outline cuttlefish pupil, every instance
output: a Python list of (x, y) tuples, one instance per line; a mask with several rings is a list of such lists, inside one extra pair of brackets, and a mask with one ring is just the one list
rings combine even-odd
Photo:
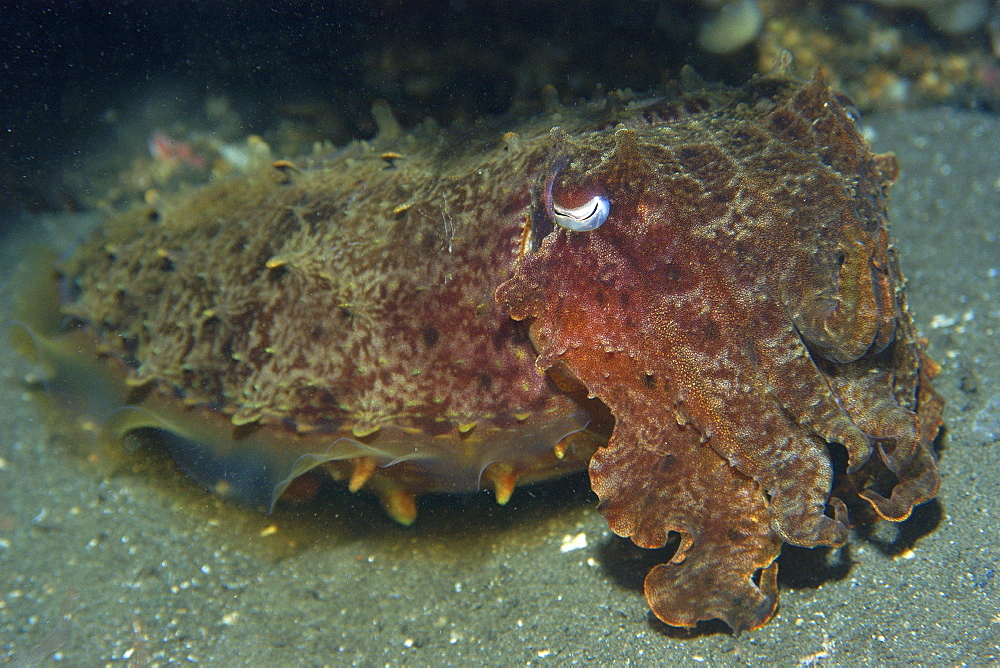
[(555, 222), (561, 227), (568, 230), (581, 232), (594, 230), (604, 223), (610, 212), (610, 201), (605, 197), (596, 194), (591, 200), (576, 208), (563, 208), (554, 203), (552, 205), (552, 216)]

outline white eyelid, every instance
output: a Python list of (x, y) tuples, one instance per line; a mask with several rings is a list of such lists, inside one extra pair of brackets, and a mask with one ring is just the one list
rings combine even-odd
[(601, 226), (607, 218), (610, 212), (610, 201), (605, 197), (596, 194), (590, 201), (578, 207), (570, 209), (564, 209), (553, 203), (552, 208), (552, 215), (554, 220), (559, 226), (572, 231), (591, 231)]

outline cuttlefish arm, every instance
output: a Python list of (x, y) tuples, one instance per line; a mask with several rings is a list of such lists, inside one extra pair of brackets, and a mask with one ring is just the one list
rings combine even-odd
[[(607, 446), (599, 449), (590, 462), (591, 484), (600, 501), (600, 509), (614, 532), (645, 548), (663, 548), (671, 531), (680, 533), (681, 545), (668, 563), (655, 567), (645, 578), (645, 593), (652, 611), (667, 624), (689, 627), (703, 620), (720, 618), (737, 631), (759, 627), (769, 619), (777, 603), (776, 563), (782, 541), (772, 529), (766, 493), (756, 481), (736, 470), (704, 442), (704, 435), (684, 416), (675, 381), (666, 373), (650, 373), (640, 358), (629, 354), (636, 342), (623, 339), (622, 331), (633, 324), (605, 303), (581, 281), (576, 285), (547, 281), (536, 272), (543, 266), (542, 253), (557, 254), (576, 241), (562, 235), (538, 256), (527, 259), (515, 278), (497, 291), (500, 299), (509, 304), (514, 318), (532, 318), (532, 335), (540, 351), (538, 367), (573, 376), (610, 408), (616, 422)], [(541, 286), (553, 289), (545, 298), (536, 299)]]

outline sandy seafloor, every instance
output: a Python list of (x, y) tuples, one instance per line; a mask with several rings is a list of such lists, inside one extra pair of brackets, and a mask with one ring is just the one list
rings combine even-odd
[[(898, 152), (904, 172), (893, 193), (891, 216), (916, 318), (943, 370), (935, 384), (947, 400), (940, 497), (899, 527), (887, 524), (854, 532), (849, 546), (837, 552), (786, 550), (780, 561), (781, 603), (776, 617), (762, 629), (734, 637), (719, 623), (690, 632), (667, 628), (650, 617), (639, 585), (650, 562), (609, 533), (582, 478), (519, 491), (508, 506), (499, 509), (487, 494), (465, 499), (423, 499), (419, 521), (410, 529), (394, 525), (369, 498), (345, 493), (266, 516), (223, 504), (174, 471), (155, 453), (95, 454), (89, 445), (56, 436), (18, 381), (29, 368), (5, 345), (0, 350), (0, 659), (21, 666), (58, 662), (63, 665), (206, 663), (221, 665), (744, 665), (980, 665), (1000, 662), (1000, 289), (1000, 120), (946, 109), (868, 118), (878, 149)], [(85, 219), (67, 216), (33, 220), (4, 239), (0, 264), (8, 277), (27, 243), (50, 235), (69, 238)], [(11, 315), (11, 281), (0, 282), (0, 322)], [(564, 536), (586, 536), (586, 548), (563, 552)]]

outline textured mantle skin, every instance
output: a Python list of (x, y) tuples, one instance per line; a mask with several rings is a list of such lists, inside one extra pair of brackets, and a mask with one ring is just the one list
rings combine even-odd
[[(935, 371), (906, 309), (902, 277), (886, 231), (885, 194), (899, 171), (893, 156), (872, 154), (821, 75), (805, 86), (777, 74), (754, 79), (742, 88), (706, 87), (626, 104), (619, 97), (534, 119), (515, 129), (485, 124), (442, 132), (427, 128), (406, 135), (383, 113), (377, 140), (222, 181), (154, 208), (142, 207), (111, 221), (59, 269), (60, 299), (49, 310), (41, 303), (14, 334), (44, 363), (54, 394), (89, 404), (110, 439), (152, 427), (191, 475), (223, 494), (267, 506), (303, 473), (322, 471), (376, 493), (399, 521), (414, 521), (416, 495), (428, 491), (473, 491), (488, 483), (504, 503), (517, 484), (586, 468), (611, 529), (643, 547), (662, 547), (673, 530), (682, 536), (678, 552), (646, 577), (646, 598), (657, 617), (679, 627), (718, 617), (738, 631), (762, 626), (776, 609), (776, 558), (783, 542), (805, 547), (843, 545), (849, 520), (902, 519), (938, 491), (933, 449), (942, 403), (929, 384)], [(605, 224), (589, 232), (568, 232), (553, 223), (552, 207), (575, 208), (596, 195), (611, 204)]]

